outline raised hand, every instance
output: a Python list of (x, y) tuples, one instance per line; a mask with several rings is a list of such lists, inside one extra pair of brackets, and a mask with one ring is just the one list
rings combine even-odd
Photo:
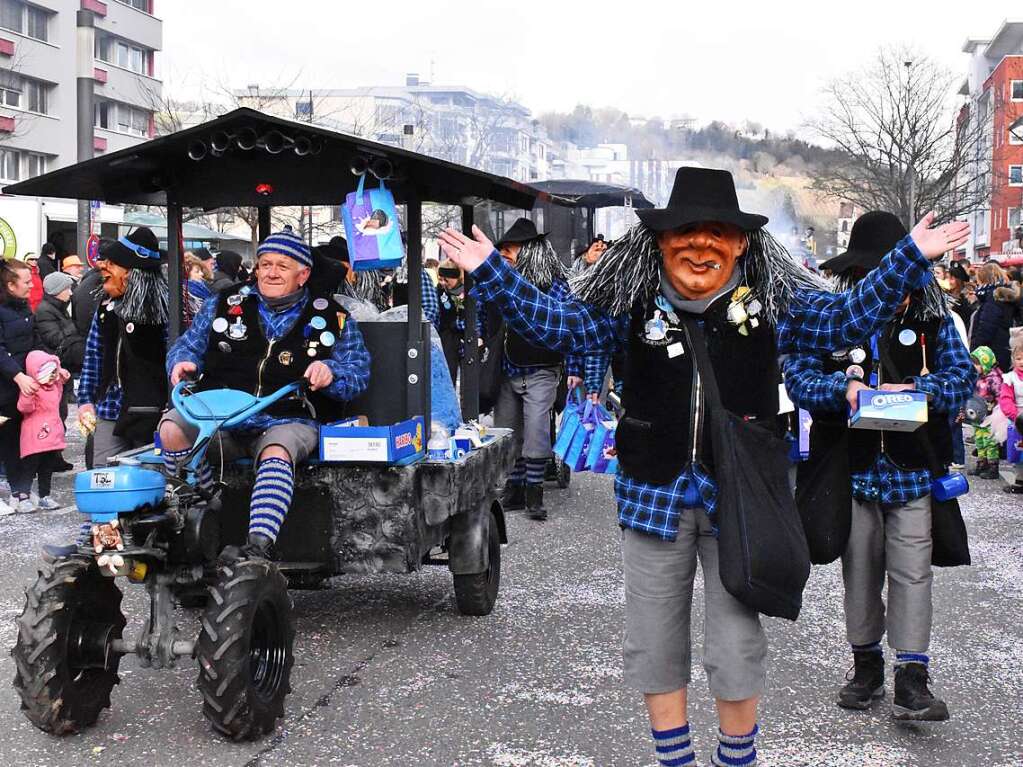
[(494, 245), (478, 227), (474, 225), (472, 229), (473, 238), (469, 238), (456, 229), (448, 228), (441, 232), (438, 239), (445, 256), (453, 261), (467, 273), (471, 273), (487, 259), (494, 249)]
[(938, 260), (947, 252), (965, 243), (970, 233), (970, 225), (966, 222), (953, 222), (932, 228), (935, 216), (933, 211), (925, 215), (923, 219), (915, 226), (910, 233), (914, 242), (920, 251), (930, 260)]

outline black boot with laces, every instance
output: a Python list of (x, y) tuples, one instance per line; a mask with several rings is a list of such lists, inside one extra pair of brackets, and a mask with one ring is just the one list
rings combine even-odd
[(884, 683), (884, 655), (879, 651), (854, 651), (854, 665), (847, 674), (848, 683), (840, 690), (837, 703), (840, 707), (856, 710), (867, 710), (874, 701), (883, 698), (885, 694)]
[(950, 717), (945, 702), (934, 696), (928, 688), (929, 678), (928, 667), (921, 663), (906, 663), (895, 667), (895, 690), (892, 711), (893, 718), (900, 721), (945, 721)]

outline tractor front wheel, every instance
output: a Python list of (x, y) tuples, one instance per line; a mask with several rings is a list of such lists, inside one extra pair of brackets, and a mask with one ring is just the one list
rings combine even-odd
[(195, 649), (199, 665), (198, 687), (203, 697), (203, 712), (216, 732), (234, 741), (258, 739), (274, 730), (276, 720), (284, 715), (284, 699), (290, 691), (290, 675), (293, 663), (294, 631), (286, 579), (272, 562), (254, 557), (220, 568), (202, 619), (202, 629)]
[(14, 685), (22, 701), (21, 707), (27, 718), (39, 729), (55, 735), (72, 734), (95, 723), (101, 711), (110, 706), (111, 688), (120, 681), (117, 673), (121, 656), (111, 650), (111, 640), (120, 639), (126, 622), (121, 610), (122, 595), (113, 578), (102, 575), (92, 558), (72, 557), (42, 566), (35, 581), (26, 591), (26, 605), (17, 620), (18, 636), (12, 655), (16, 668)]

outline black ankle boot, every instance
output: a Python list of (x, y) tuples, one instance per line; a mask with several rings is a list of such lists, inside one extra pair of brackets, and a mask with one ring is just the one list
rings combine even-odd
[(988, 459), (978, 459), (975, 467), (969, 474), (972, 476), (982, 476), (987, 467), (988, 463)]
[(527, 513), (530, 518), (535, 520), (542, 521), (547, 519), (547, 511), (543, 503), (543, 484), (538, 484), (534, 485), (530, 484), (525, 486), (525, 504)]
[(999, 462), (989, 460), (984, 470), (979, 474), (979, 478), (984, 479), (1000, 479), (999, 466)]
[(246, 543), (242, 546), (230, 545), (225, 547), (218, 558), (220, 564), (230, 565), (242, 560), (253, 559), (265, 559), (273, 562), (274, 556), (274, 549), (273, 542), (265, 536), (256, 534), (250, 534)]
[(847, 674), (848, 683), (840, 690), (837, 703), (840, 707), (857, 710), (866, 710), (874, 701), (884, 697), (884, 660), (882, 652), (872, 651), (854, 651), (854, 664), (850, 671), (852, 678)]
[(895, 671), (895, 690), (892, 711), (893, 718), (900, 721), (945, 721), (950, 717), (945, 702), (933, 695), (928, 688), (929, 675), (927, 666), (921, 663), (907, 663), (897, 667)]
[(502, 505), (505, 511), (515, 511), (524, 509), (526, 507), (525, 492), (525, 485), (521, 483), (507, 482), (502, 495)]

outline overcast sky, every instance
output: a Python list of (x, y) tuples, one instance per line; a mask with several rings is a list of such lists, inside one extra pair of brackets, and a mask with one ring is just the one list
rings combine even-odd
[(403, 83), (405, 73), (414, 71), (440, 85), (460, 85), (515, 98), (538, 114), (550, 110), (571, 110), (577, 103), (616, 106), (634, 115), (670, 117), (689, 113), (700, 120), (757, 121), (775, 129), (796, 128), (812, 114), (825, 81), (861, 66), (882, 46), (907, 42), (956, 71), (965, 73), (966, 55), (959, 52), (966, 37), (990, 37), (1014, 7), (1022, 20), (1023, 10), (1015, 0), (985, 0), (928, 2), (889, 0), (746, 1), (724, 0), (516, 0), (391, 0), (384, 2), (289, 0), (158, 0), (156, 8), (165, 25), (161, 72), (170, 95), (193, 96), (205, 85), (283, 84), (295, 80), (295, 87), (320, 89)]

